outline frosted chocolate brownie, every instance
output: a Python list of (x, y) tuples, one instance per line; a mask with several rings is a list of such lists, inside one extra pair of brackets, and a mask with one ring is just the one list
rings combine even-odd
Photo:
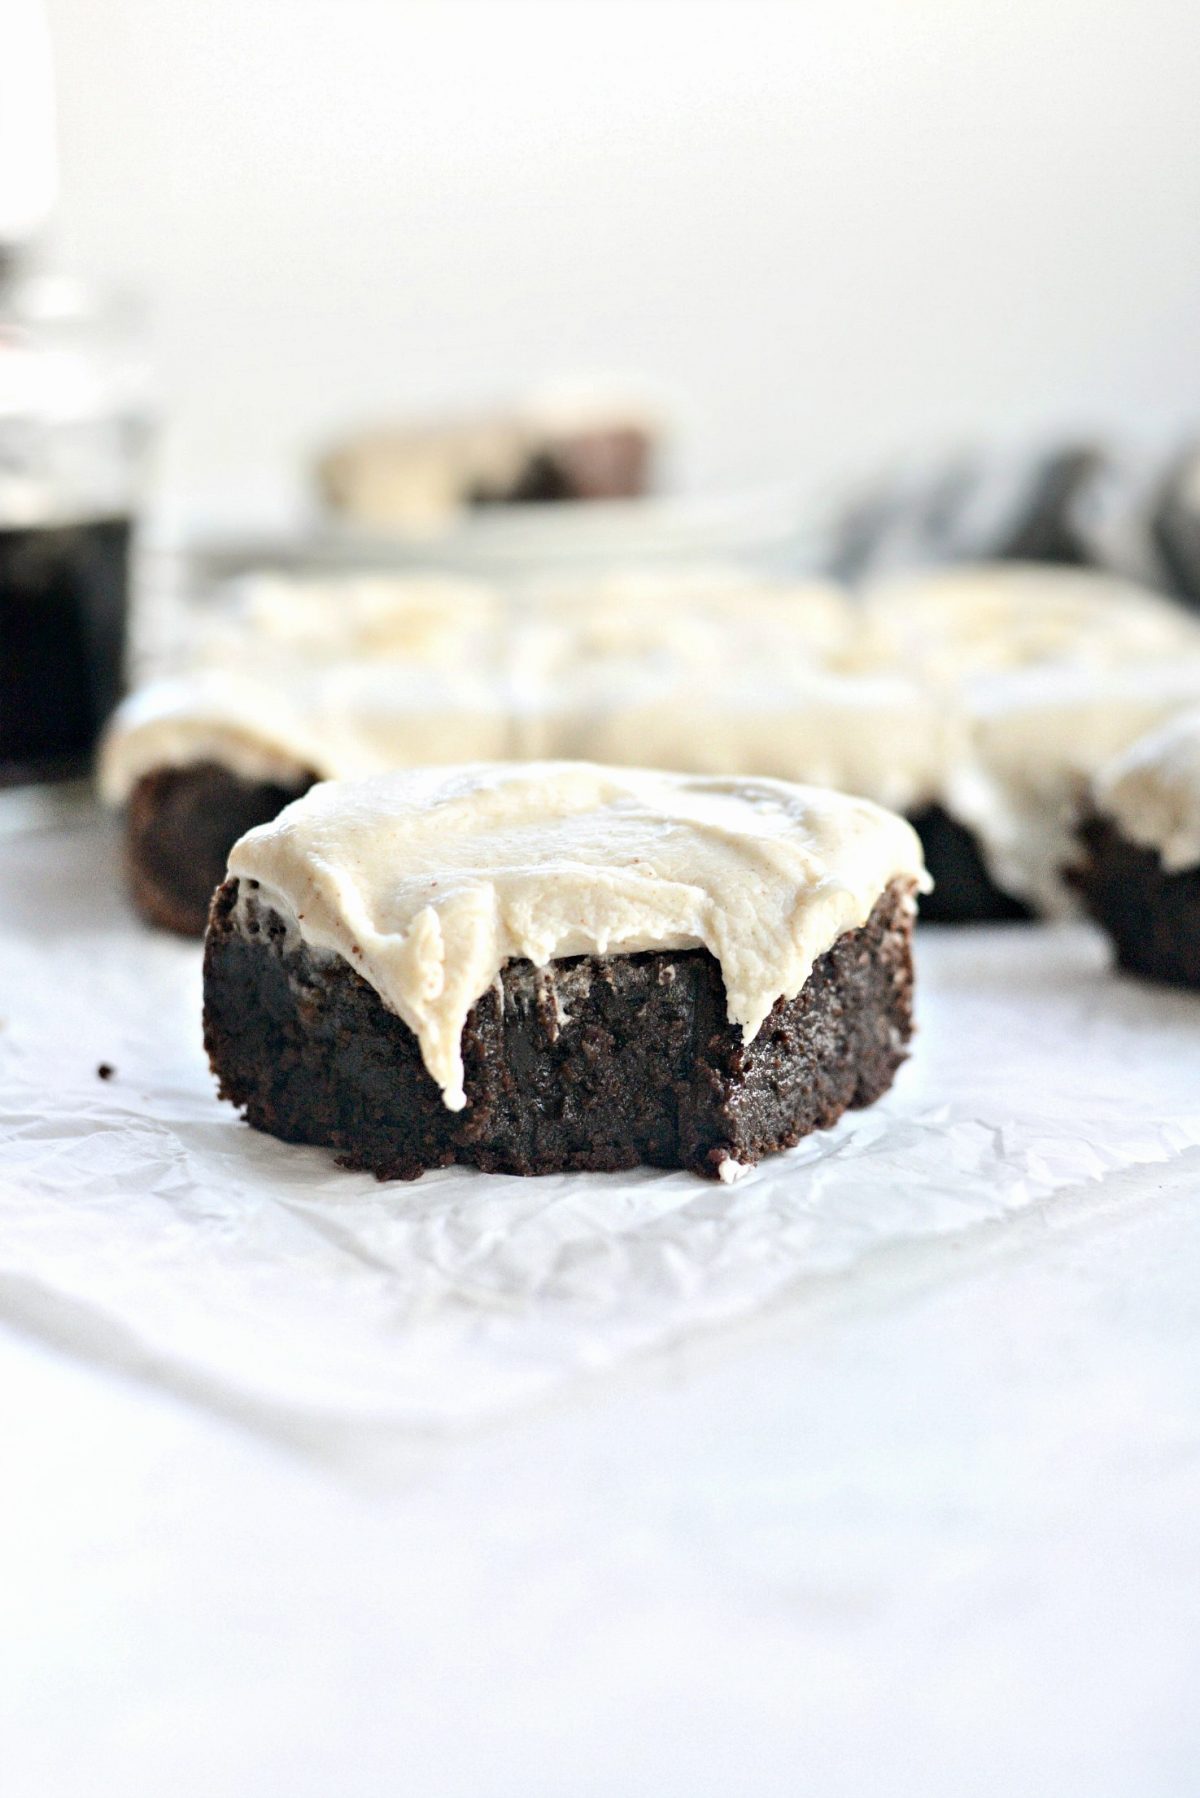
[(865, 596), (864, 636), (868, 660), (904, 667), (925, 695), (926, 704), (946, 717), (941, 766), (904, 808), (921, 836), (935, 891), (922, 914), (931, 922), (997, 922), (1060, 914), (1073, 904), (1065, 870), (1070, 861), (1077, 791), (1114, 754), (1179, 707), (1200, 700), (1200, 632), (1175, 606), (1134, 583), (1090, 571), (1027, 565), (958, 567), (879, 583)]
[(213, 670), (144, 688), (121, 706), (102, 747), (101, 790), (111, 804), (124, 809), (124, 856), (130, 895), (145, 921), (186, 935), (203, 936), (213, 893), (224, 877), (228, 852), (245, 831), (272, 818), (319, 779), (427, 762), (453, 762), (468, 754), (500, 756), (508, 752), (511, 725), (489, 682), (466, 672), (453, 677), (385, 662), (331, 663), (320, 669), (280, 671), (274, 683)]
[(290, 1141), (329, 1145), (346, 1165), (401, 1179), (456, 1162), (514, 1174), (677, 1166), (724, 1180), (887, 1090), (911, 1038), (914, 896), (926, 883), (917, 839), (905, 821), (866, 801), (769, 780), (697, 778), (549, 762), (417, 771), (320, 786), (235, 846), (212, 912), (205, 953), (205, 1043), (222, 1092), (255, 1127)]
[(638, 498), (650, 488), (656, 429), (646, 416), (627, 408), (593, 407), (531, 408), (506, 416), (362, 432), (331, 448), (318, 462), (317, 479), (323, 498), (332, 508), (369, 527), (426, 529), (447, 523), (462, 509), (485, 506)]
[(1093, 785), (1093, 807), (1080, 826), (1082, 857), (1074, 876), (1089, 911), (1110, 936), (1119, 966), (1146, 978), (1189, 987), (1200, 987), (1200, 710), (1182, 714), (1142, 739), (1104, 769)]
[(995, 886), (1040, 916), (1061, 916), (1079, 908), (1069, 869), (1073, 863), (1080, 794), (1114, 756), (1182, 710), (1200, 703), (1200, 657), (1193, 651), (1169, 661), (1132, 662), (1127, 668), (1048, 665), (1004, 671), (967, 684), (963, 698), (968, 717), (968, 758), (948, 781), (949, 810), (980, 846), (987, 873)]

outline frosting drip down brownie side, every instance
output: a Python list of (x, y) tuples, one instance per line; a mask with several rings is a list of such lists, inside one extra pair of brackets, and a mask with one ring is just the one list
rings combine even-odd
[(515, 1174), (626, 1169), (642, 1163), (724, 1178), (879, 1097), (891, 1084), (912, 1033), (913, 880), (892, 880), (861, 927), (845, 931), (816, 962), (797, 997), (778, 1001), (751, 1042), (730, 1022), (720, 963), (705, 949), (566, 958), (539, 969), (526, 960), (511, 961), (469, 1012), (462, 1040), (466, 1107), (451, 1111), (424, 1065), (417, 1037), (340, 955), (312, 949), (278, 913), (234, 877), (215, 896), (205, 956), (205, 1043), (224, 1096), (243, 1110), (249, 1124), (289, 1141), (330, 1146), (346, 1165), (403, 1180), (454, 1162)]

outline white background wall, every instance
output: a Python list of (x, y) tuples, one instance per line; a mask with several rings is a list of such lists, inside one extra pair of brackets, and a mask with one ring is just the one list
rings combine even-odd
[(153, 304), (162, 377), (176, 412), (174, 469), (192, 485), (230, 485), (285, 467), (329, 425), (394, 408), (475, 402), (583, 370), (647, 378), (679, 405), (686, 428), (680, 472), (690, 483), (750, 483), (857, 462), (893, 445), (1081, 422), (1152, 431), (1200, 417), (1200, 6), (1181, 0), (549, 0), (47, 0), (58, 58), (64, 188), (58, 246), (78, 266), (139, 283)]

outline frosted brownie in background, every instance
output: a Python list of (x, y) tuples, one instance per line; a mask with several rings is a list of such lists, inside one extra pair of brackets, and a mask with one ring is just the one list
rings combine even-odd
[[(237, 833), (316, 779), (465, 759), (579, 759), (700, 774), (743, 773), (832, 786), (905, 812), (919, 829), (936, 886), (926, 912), (935, 921), (976, 922), (1059, 912), (1071, 899), (1064, 877), (1079, 790), (1104, 761), (1152, 725), (1200, 699), (1200, 626), (1159, 597), (1102, 575), (1015, 567), (948, 571), (873, 587), (859, 604), (831, 585), (773, 583), (716, 571), (562, 584), (537, 582), (512, 595), (446, 587), (398, 579), (342, 610), (360, 623), (355, 657), (333, 660), (323, 630), (339, 611), (331, 593), (311, 633), (285, 593), (276, 596), (279, 632), (264, 629), (255, 603), (219, 651), (231, 668), (250, 659), (260, 673), (227, 682), (219, 667), (133, 699), (117, 718), (102, 759), (106, 795), (126, 807), (132, 888), (145, 915), (194, 931), (203, 926), (202, 892)], [(165, 867), (184, 861), (193, 817), (195, 850), (186, 899), (162, 893)], [(406, 619), (432, 605), (433, 620), (416, 629)], [(434, 593), (450, 608), (440, 624)]]
[(264, 575), (229, 583), (217, 603), (198, 615), (177, 659), (188, 671), (148, 682), (123, 704), (106, 733), (99, 760), (99, 785), (106, 803), (125, 810), (124, 861), (134, 905), (148, 922), (188, 935), (202, 935), (212, 893), (223, 876), (228, 849), (246, 829), (271, 817), (317, 779), (375, 771), (382, 767), (507, 755), (511, 750), (507, 702), (493, 672), (506, 654), (503, 601), (494, 588), (448, 576), (420, 573), (402, 577), (288, 578)]
[(564, 398), (534, 402), (505, 414), (468, 419), (384, 426), (355, 433), (326, 450), (316, 465), (317, 485), (326, 506), (348, 521), (370, 529), (427, 532), (447, 525), (465, 510), (487, 506), (635, 499), (650, 491), (661, 428), (646, 409), (619, 402)]
[(102, 795), (126, 814), (126, 863), (134, 902), (148, 922), (199, 935), (230, 844), (318, 779), (451, 761), (576, 754), (572, 718), (584, 691), (617, 707), (679, 670), (731, 665), (754, 642), (801, 662), (828, 653), (845, 638), (847, 597), (821, 584), (781, 586), (711, 570), (679, 574), (679, 591), (661, 579), (511, 597), (483, 584), (427, 575), (290, 581), (277, 577), (240, 582), (192, 641), (192, 673), (149, 684), (123, 706), (106, 737), (99, 765)]
[(633, 568), (602, 575), (530, 578), (514, 588), (514, 619), (541, 632), (547, 645), (557, 636), (564, 656), (583, 663), (591, 656), (653, 654), (665, 648), (679, 660), (702, 666), (736, 666), (739, 661), (757, 661), (761, 655), (799, 657), (805, 665), (839, 665), (848, 658), (858, 633), (857, 607), (846, 589), (833, 581), (770, 576), (723, 564), (678, 564), (667, 570)]
[[(741, 682), (744, 673), (761, 683), (774, 668), (802, 673), (837, 666), (846, 658), (855, 633), (856, 611), (846, 591), (824, 581), (775, 581), (725, 568), (691, 567), (670, 572), (630, 571), (596, 580), (540, 580), (525, 585), (518, 597), (512, 639), (512, 681), (518, 712), (517, 755), (608, 760), (704, 773), (713, 767), (695, 730), (685, 730), (667, 755), (648, 755), (640, 721), (649, 713), (685, 704), (691, 717), (716, 685)], [(711, 724), (719, 732), (721, 716), (734, 710), (743, 729), (754, 729), (754, 715), (722, 698)], [(739, 763), (726, 761), (715, 772), (746, 771)], [(596, 752), (601, 741), (619, 744), (610, 755)], [(788, 779), (788, 769), (773, 770)]]
[(202, 935), (214, 887), (220, 880), (231, 841), (304, 793), (319, 776), (312, 734), (271, 689), (228, 674), (153, 683), (126, 700), (105, 739), (99, 765), (100, 794), (108, 804), (123, 809), (123, 858), (128, 889), (135, 908), (147, 923), (187, 936)]
[(358, 659), (451, 670), (483, 663), (496, 655), (510, 618), (506, 598), (494, 584), (442, 572), (417, 569), (396, 574), (358, 573), (288, 575), (270, 572), (248, 574), (223, 582), (205, 605), (194, 610), (176, 661), (187, 670), (200, 666), (244, 670), (248, 658), (286, 672), (292, 667)]
[(124, 862), (134, 906), (148, 922), (187, 935), (202, 935), (213, 891), (223, 877), (229, 847), (245, 831), (271, 817), (318, 780), (408, 766), (507, 756), (513, 747), (510, 712), (502, 691), (484, 671), (456, 673), (357, 661), (289, 672), (286, 680), (209, 671), (149, 686), (124, 703), (105, 740), (100, 763), (101, 796), (125, 813)]
[(943, 805), (947, 814), (971, 835), (996, 891), (1021, 903), (1033, 916), (1056, 917), (1076, 909), (1068, 871), (1073, 859), (1074, 831), (1088, 783), (1109, 759), (1155, 725), (1200, 702), (1200, 640), (1174, 658), (1114, 667), (1051, 665), (1009, 670), (969, 680), (960, 692), (965, 752), (960, 762), (948, 770)]
[(610, 617), (584, 629), (588, 653), (563, 657), (540, 720), (537, 753), (716, 773), (728, 770), (831, 785), (905, 812), (919, 830), (935, 886), (922, 911), (931, 922), (1001, 921), (1061, 912), (1071, 901), (1064, 879), (1079, 788), (1111, 753), (1163, 716), (1200, 699), (1200, 628), (1169, 602), (1131, 583), (1083, 570), (996, 565), (939, 571), (874, 585), (856, 606), (813, 586), (784, 622), (773, 614), (779, 593), (731, 599), (722, 626), (699, 606), (686, 612), (688, 649), (634, 654)]
[(1089, 911), (1110, 935), (1119, 967), (1149, 979), (1195, 988), (1200, 987), (1200, 709), (1178, 715), (1140, 739), (1104, 767), (1091, 785), (1091, 805), (1078, 830), (1082, 852), (1074, 877)]
[(866, 797), (897, 811), (911, 812), (942, 786), (945, 769), (953, 758), (957, 719), (931, 705), (926, 690), (900, 674), (844, 674), (833, 670), (791, 666), (780, 652), (773, 661), (743, 669), (681, 669), (675, 679), (646, 683), (642, 693), (627, 687), (614, 702), (588, 704), (580, 681), (573, 690), (572, 721), (562, 736), (581, 759), (626, 762), (716, 776), (729, 771), (831, 787)]
[(1012, 564), (947, 570), (875, 584), (857, 601), (831, 586), (737, 586), (695, 582), (674, 602), (652, 587), (654, 603), (623, 605), (638, 583), (614, 584), (550, 608), (549, 637), (560, 649), (543, 667), (524, 752), (671, 768), (694, 773), (740, 772), (829, 785), (904, 812), (919, 829), (936, 886), (922, 911), (933, 922), (999, 921), (1061, 911), (1070, 898), (1063, 880), (1079, 786), (1110, 754), (1157, 720), (1200, 698), (1200, 627), (1171, 603), (1133, 583), (1089, 571)]
[(205, 956), (205, 1042), (222, 1090), (253, 1126), (289, 1141), (327, 1144), (345, 1164), (400, 1179), (457, 1161), (515, 1175), (655, 1165), (726, 1179), (885, 1092), (904, 1056), (912, 1027), (911, 926), (924, 877), (918, 838), (902, 820), (865, 801), (773, 781), (693, 778), (572, 763), (423, 770), (322, 785), (237, 844), (213, 908)]
[(859, 653), (867, 666), (898, 665), (931, 682), (953, 685), (971, 676), (1036, 665), (1102, 669), (1169, 656), (1200, 641), (1195, 624), (1169, 600), (1136, 582), (1094, 571), (1026, 564), (971, 564), (906, 574), (868, 584), (864, 589)]
[(865, 591), (860, 653), (867, 665), (905, 667), (944, 724), (940, 739), (946, 758), (921, 810), (906, 807), (920, 831), (936, 888), (924, 911), (932, 921), (985, 922), (1060, 915), (1073, 904), (1066, 876), (1080, 791), (1106, 759), (1154, 723), (1200, 699), (1200, 627), (1167, 599), (1121, 577), (1067, 568), (994, 564), (950, 568), (879, 581)]

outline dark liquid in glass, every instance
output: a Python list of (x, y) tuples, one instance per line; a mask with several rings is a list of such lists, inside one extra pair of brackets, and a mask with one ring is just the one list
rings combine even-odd
[(64, 778), (86, 772), (101, 726), (122, 693), (132, 524), (128, 518), (112, 517), (80, 522), (17, 527), (0, 525), (0, 786), (36, 779)]

